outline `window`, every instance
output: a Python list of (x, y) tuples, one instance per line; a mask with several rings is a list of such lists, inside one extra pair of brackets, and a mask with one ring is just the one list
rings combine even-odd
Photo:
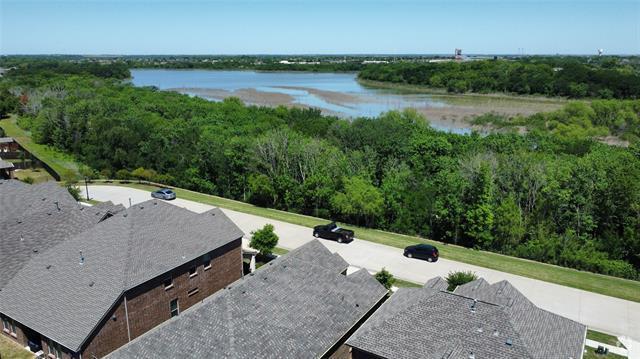
[(208, 254), (207, 254), (203, 256), (203, 263), (204, 269), (205, 271), (211, 268), (211, 256)]
[(3, 330), (6, 332), (11, 334), (15, 337), (17, 332), (16, 331), (16, 327), (15, 323), (12, 319), (6, 318), (2, 318), (3, 326)]
[(190, 278), (194, 277), (198, 275), (197, 271), (197, 267), (195, 266), (194, 266), (189, 269), (189, 276)]
[(200, 291), (199, 290), (196, 286), (196, 288), (194, 288), (188, 291), (188, 296), (191, 296), (196, 294)]
[(62, 358), (62, 355), (61, 346), (57, 343), (47, 338), (46, 342), (47, 344), (48, 356), (54, 358)]
[(179, 310), (178, 299), (175, 299), (170, 302), (170, 309), (171, 317), (177, 316), (179, 314)]
[(164, 283), (164, 288), (165, 290), (169, 290), (169, 289), (173, 288), (173, 284), (172, 277), (169, 277), (165, 279), (163, 283)]

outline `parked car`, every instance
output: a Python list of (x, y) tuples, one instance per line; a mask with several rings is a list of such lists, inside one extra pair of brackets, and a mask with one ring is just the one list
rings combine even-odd
[(415, 245), (409, 246), (404, 249), (404, 256), (411, 258), (415, 258), (424, 259), (430, 262), (435, 262), (439, 259), (439, 254), (438, 250), (435, 246), (427, 244), (419, 244)]
[(335, 240), (340, 243), (348, 243), (353, 241), (354, 235), (354, 231), (350, 230), (339, 227), (334, 221), (330, 223), (325, 225), (319, 225), (314, 227), (313, 232), (314, 237)]
[(168, 200), (172, 200), (176, 198), (176, 194), (172, 190), (167, 188), (163, 188), (163, 189), (158, 190), (151, 193), (151, 197), (161, 199)]

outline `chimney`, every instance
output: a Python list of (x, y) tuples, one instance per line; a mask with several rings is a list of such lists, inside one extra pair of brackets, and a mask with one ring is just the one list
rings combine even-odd
[(83, 253), (80, 249), (80, 263), (79, 263), (80, 265), (84, 264), (84, 258)]

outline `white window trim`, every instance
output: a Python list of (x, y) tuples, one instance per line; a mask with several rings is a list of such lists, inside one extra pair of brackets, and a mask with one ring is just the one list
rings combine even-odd
[(194, 288), (188, 291), (188, 297), (190, 297), (194, 295), (199, 293), (199, 288), (197, 287), (195, 288)]
[(199, 267), (195, 266), (195, 272), (191, 274), (189, 274), (189, 278), (192, 278), (197, 276), (198, 274), (198, 268)]
[(164, 282), (163, 280), (164, 290), (166, 291), (171, 289), (174, 288), (173, 278), (171, 276), (170, 281), (171, 279), (171, 284), (167, 286), (165, 284), (164, 286)]
[(209, 260), (208, 264), (204, 266), (204, 271), (206, 271), (212, 268), (211, 260)]

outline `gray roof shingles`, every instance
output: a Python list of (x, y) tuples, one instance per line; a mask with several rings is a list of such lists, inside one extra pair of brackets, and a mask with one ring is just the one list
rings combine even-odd
[(55, 181), (50, 181), (39, 184), (32, 185), (28, 185), (17, 180), (0, 180), (0, 222), (10, 219), (16, 219), (23, 215), (44, 210), (57, 208), (55, 201), (60, 205), (75, 205), (76, 201), (74, 199), (65, 188), (60, 186)]
[[(5, 286), (0, 293), (0, 312), (70, 349), (77, 352), (98, 323), (123, 292), (213, 250), (242, 237), (243, 233), (218, 209), (199, 214), (160, 201), (152, 200), (130, 208), (60, 243), (29, 261)], [(81, 265), (80, 250), (84, 259)]]
[[(348, 345), (385, 358), (468, 358), (472, 352), (476, 358), (534, 358), (538, 359), (555, 358), (564, 359), (581, 357), (586, 326), (538, 308), (506, 281), (499, 282), (492, 285), (481, 279), (456, 288), (455, 293), (433, 287), (437, 280), (431, 280), (422, 288), (401, 288), (346, 341)], [(475, 310), (471, 310), (475, 299)]]
[(32, 258), (63, 241), (73, 235), (88, 229), (103, 220), (108, 213), (117, 213), (121, 208), (110, 203), (106, 203), (100, 206), (88, 207), (79, 204), (71, 205), (61, 205), (56, 208), (45, 204), (40, 211), (24, 214), (18, 218), (6, 220), (0, 223), (0, 274), (0, 291), (15, 274)]
[(387, 290), (363, 269), (348, 276), (342, 274), (345, 264), (318, 242), (313, 241), (262, 267), (252, 275), (246, 276), (171, 320), (166, 322), (109, 355), (110, 358), (166, 357), (171, 358), (201, 358), (205, 357), (228, 358), (312, 358), (321, 356), (344, 337), (348, 331), (386, 295)]

